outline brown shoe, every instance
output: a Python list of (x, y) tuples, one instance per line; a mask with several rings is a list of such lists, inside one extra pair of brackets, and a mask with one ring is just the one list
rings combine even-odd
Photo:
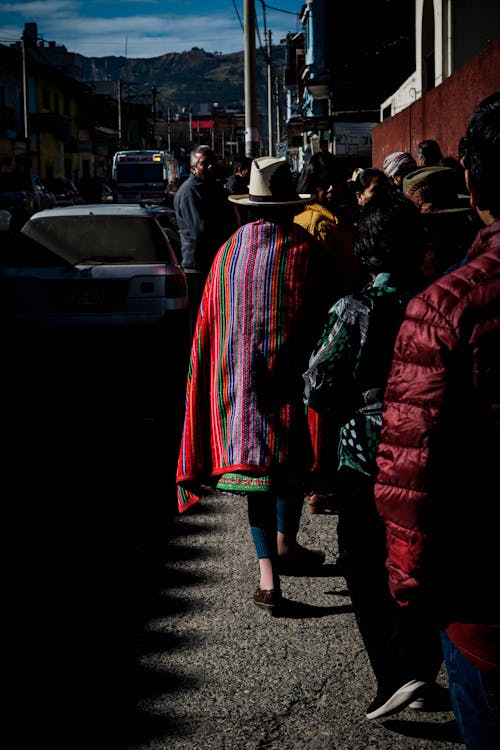
[(327, 503), (327, 495), (322, 494), (313, 492), (305, 496), (306, 503), (311, 513), (316, 514), (322, 513), (325, 511)]
[(265, 590), (258, 587), (253, 596), (253, 600), (256, 605), (267, 610), (272, 610), (282, 604), (282, 595), (280, 589), (275, 589)]

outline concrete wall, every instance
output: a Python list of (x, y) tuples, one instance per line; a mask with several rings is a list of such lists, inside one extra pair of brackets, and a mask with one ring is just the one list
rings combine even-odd
[(456, 71), (442, 83), (396, 115), (376, 125), (372, 131), (372, 165), (381, 168), (385, 156), (395, 151), (409, 151), (416, 157), (416, 143), (427, 138), (432, 138), (438, 141), (445, 156), (450, 155), (456, 158), (459, 141), (464, 134), (470, 116), (480, 101), (495, 91), (500, 90), (500, 39), (496, 39), (491, 45), (480, 54), (474, 57)]

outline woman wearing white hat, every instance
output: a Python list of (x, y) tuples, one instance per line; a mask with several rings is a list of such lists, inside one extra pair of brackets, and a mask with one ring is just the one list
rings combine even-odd
[(311, 196), (297, 194), (294, 179), (286, 159), (264, 156), (252, 161), (248, 195), (229, 195), (229, 201), (248, 207), (254, 220), (240, 227), (219, 250), (213, 262), (203, 294), (193, 341), (186, 396), (186, 411), (177, 472), (179, 510), (183, 511), (199, 499), (200, 483), (247, 496), (250, 527), (260, 566), (259, 584), (252, 599), (256, 605), (272, 611), (283, 603), (279, 575), (310, 572), (324, 563), (325, 553), (304, 548), (296, 542), (304, 495), (304, 483), (311, 465), (312, 453), (302, 398), (302, 373), (328, 304), (324, 281), (324, 251), (312, 242), (310, 235), (292, 222), (295, 214)]

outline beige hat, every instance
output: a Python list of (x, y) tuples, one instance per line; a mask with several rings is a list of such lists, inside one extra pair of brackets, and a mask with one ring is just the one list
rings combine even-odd
[(467, 196), (464, 201), (458, 192), (457, 176), (453, 169), (442, 166), (421, 167), (407, 174), (403, 179), (403, 193), (413, 201), (422, 212), (456, 210), (461, 208), (470, 209), (470, 202)]
[(298, 195), (296, 191), (296, 185), (290, 167), (286, 159), (269, 156), (263, 156), (252, 160), (249, 185), (249, 194), (228, 196), (229, 200), (242, 205), (257, 206), (263, 209), (267, 207), (292, 205), (300, 205), (310, 200), (312, 196), (303, 194)]

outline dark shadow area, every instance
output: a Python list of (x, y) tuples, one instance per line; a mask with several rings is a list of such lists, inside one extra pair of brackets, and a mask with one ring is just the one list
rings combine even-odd
[[(70, 331), (50, 338), (35, 330), (24, 336), (3, 338), (9, 367), (4, 380), (3, 412), (4, 550), (10, 565), (4, 605), (10, 613), (9, 641), (16, 656), (15, 672), (10, 686), (25, 717), (17, 718), (15, 732), (25, 734), (26, 720), (35, 728), (33, 745), (90, 750), (121, 750), (154, 737), (180, 733), (168, 717), (149, 714), (140, 702), (187, 686), (185, 676), (144, 666), (155, 653), (190, 647), (190, 636), (149, 632), (144, 626), (152, 617), (193, 608), (188, 591), (203, 578), (175, 570), (169, 563), (207, 555), (207, 551), (176, 543), (175, 469), (180, 431), (180, 378), (174, 371), (153, 378), (149, 375), (164, 357), (165, 341), (150, 358), (139, 357), (131, 341), (125, 354), (113, 364), (114, 351), (86, 336), (81, 337)], [(204, 534), (203, 513), (186, 525), (199, 535)], [(166, 407), (151, 419), (148, 415), (151, 405), (164, 399)], [(182, 587), (182, 596), (170, 595), (168, 588)], [(197, 685), (191, 682), (187, 689), (196, 691)]]
[(292, 619), (311, 619), (334, 615), (349, 613), (353, 611), (351, 605), (343, 605), (328, 607), (322, 607), (285, 599), (284, 598), (282, 606), (272, 613), (274, 617)]
[(325, 563), (325, 564), (311, 568), (305, 568), (301, 572), (300, 570), (293, 572), (295, 573), (288, 574), (284, 572), (280, 574), (284, 576), (303, 577), (313, 577), (317, 578), (324, 577), (343, 577), (343, 572), (341, 566), (337, 563)]
[(408, 737), (431, 740), (438, 742), (462, 743), (462, 742), (455, 719), (442, 723), (407, 721), (400, 719), (393, 719), (382, 722), (385, 728), (395, 733)]

